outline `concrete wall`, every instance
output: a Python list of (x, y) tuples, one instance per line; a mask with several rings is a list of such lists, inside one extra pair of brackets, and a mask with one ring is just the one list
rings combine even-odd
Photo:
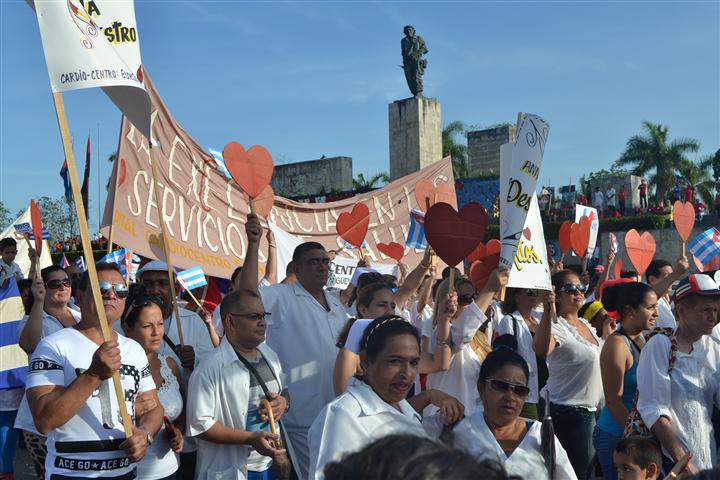
[(389, 104), (389, 144), (390, 174), (391, 180), (413, 173), (429, 165), (442, 159), (442, 138), (441, 105), (436, 99), (420, 97), (400, 100)]
[(340, 156), (288, 164), (276, 165), (274, 171), (271, 183), (276, 195), (287, 197), (315, 194), (323, 192), (352, 190), (352, 157)]
[(509, 125), (494, 128), (476, 131), (467, 132), (468, 150), (468, 169), (471, 176), (481, 173), (494, 173), (499, 174), (500, 164), (500, 146), (514, 138), (515, 128)]
[[(598, 185), (605, 196), (605, 202), (607, 202), (607, 190), (614, 184), (616, 192), (619, 192), (621, 185), (624, 185), (627, 194), (626, 207), (626, 211), (631, 213), (634, 208), (640, 206), (638, 186), (640, 185), (642, 177), (631, 175), (620, 176), (599, 181), (590, 182), (591, 192), (591, 196), (588, 200), (592, 206), (595, 189)], [(605, 208), (607, 207), (607, 203), (605, 203)], [(619, 206), (619, 202), (615, 204)]]

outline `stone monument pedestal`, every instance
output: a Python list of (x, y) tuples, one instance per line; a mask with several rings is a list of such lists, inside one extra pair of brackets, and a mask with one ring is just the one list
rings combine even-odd
[(420, 97), (414, 97), (389, 103), (389, 137), (390, 159), (390, 174), (391, 180), (413, 173), (433, 163), (442, 159), (442, 135), (441, 112), (440, 104), (436, 99)]

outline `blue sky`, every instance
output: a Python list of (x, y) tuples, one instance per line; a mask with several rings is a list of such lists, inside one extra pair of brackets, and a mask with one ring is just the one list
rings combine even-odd
[[(645, 119), (669, 125), (671, 137), (693, 137), (701, 142), (701, 156), (720, 148), (720, 9), (717, 2), (630, 2), (291, 2), (137, 1), (136, 8), (144, 64), (176, 119), (202, 144), (221, 147), (230, 140), (267, 146), (279, 164), (337, 155), (352, 156), (355, 175), (388, 171), (387, 104), (409, 96), (401, 68), (400, 45), (403, 24), (413, 24), (429, 47), (424, 93), (441, 101), (444, 124), (457, 119), (478, 126), (515, 121), (518, 110), (540, 114), (551, 123), (540, 183), (565, 184), (592, 170), (609, 167)], [(0, 0), (0, 200), (14, 212), (35, 196), (63, 194), (59, 171), (63, 157), (36, 20), (24, 1)], [(120, 114), (102, 92), (88, 90), (64, 94), (77, 158), (81, 161), (88, 132), (92, 134), (92, 155), (96, 157), (98, 127), (100, 136), (102, 200), (110, 164), (105, 160), (117, 147)], [(97, 168), (93, 163), (90, 226), (97, 225)]]

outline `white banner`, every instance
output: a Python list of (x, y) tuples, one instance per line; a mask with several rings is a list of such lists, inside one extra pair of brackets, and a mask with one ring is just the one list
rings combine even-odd
[(597, 242), (597, 238), (599, 230), (599, 218), (597, 210), (595, 208), (581, 205), (576, 205), (575, 223), (579, 223), (581, 218), (584, 216), (588, 216), (591, 220), (591, 227), (590, 238), (587, 253), (587, 259), (593, 258), (595, 249)]
[(521, 234), (516, 253), (510, 272), (508, 286), (515, 288), (528, 288), (546, 290), (552, 290), (551, 278), (543, 227), (537, 196), (533, 195), (527, 217)]
[[(14, 261), (19, 265), (26, 279), (28, 277), (31, 264), (28, 254), (29, 252), (28, 243), (22, 235), (16, 234), (15, 229), (15, 225), (19, 225), (24, 223), (31, 224), (31, 216), (29, 208), (2, 232), (0, 238), (4, 238), (9, 237), (14, 238), (17, 242), (17, 255)], [(52, 259), (50, 253), (50, 246), (46, 240), (44, 240), (40, 261), (40, 269), (52, 265)], [(31, 242), (34, 249), (34, 241)]]
[(142, 82), (143, 78), (139, 45), (139, 37), (135, 19), (134, 2), (130, 0), (98, 0), (82, 2), (78, 0), (37, 0), (28, 2), (36, 10), (52, 92), (62, 92), (87, 88), (101, 87), (129, 120), (149, 139), (150, 129), (150, 101)]
[(532, 114), (525, 114), (517, 132), (515, 143), (501, 145), (500, 190), (500, 238), (502, 243), (500, 261), (500, 265), (510, 268), (513, 263), (534, 193), (541, 166), (544, 151), (549, 131), (549, 124), (539, 116)]

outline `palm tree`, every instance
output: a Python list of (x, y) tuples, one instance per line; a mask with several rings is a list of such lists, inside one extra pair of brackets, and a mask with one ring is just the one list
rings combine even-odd
[(698, 162), (685, 161), (680, 165), (679, 172), (680, 176), (679, 181), (691, 184), (694, 188), (695, 195), (700, 197), (709, 210), (714, 203), (714, 193), (713, 195), (714, 183), (713, 178), (710, 173), (710, 168), (712, 164), (713, 160), (712, 156), (708, 156)]
[(364, 174), (360, 173), (353, 181), (353, 190), (357, 193), (361, 193), (370, 191), (381, 186), (386, 183), (390, 181), (389, 175), (384, 172), (380, 172), (371, 177), (367, 179), (365, 178)]
[(450, 155), (452, 159), (453, 173), (455, 179), (463, 178), (467, 178), (469, 175), (467, 160), (467, 144), (456, 143), (456, 134), (465, 134), (465, 126), (463, 122), (459, 121), (454, 121), (445, 126), (442, 132), (442, 151), (444, 156)]
[(642, 124), (645, 134), (632, 136), (628, 141), (625, 150), (615, 164), (619, 166), (634, 166), (632, 173), (636, 175), (643, 176), (654, 170), (653, 174), (649, 178), (650, 185), (655, 187), (657, 201), (664, 201), (667, 193), (672, 187), (679, 169), (684, 162), (689, 162), (685, 155), (689, 152), (698, 152), (699, 144), (696, 140), (689, 138), (678, 138), (668, 144), (668, 135), (669, 127), (643, 120)]

